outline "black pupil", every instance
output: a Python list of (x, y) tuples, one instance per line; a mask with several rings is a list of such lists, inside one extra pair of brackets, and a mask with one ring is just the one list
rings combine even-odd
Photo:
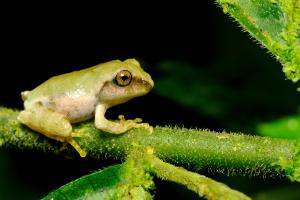
[(121, 79), (124, 81), (125, 81), (129, 78), (128, 77), (127, 75), (123, 75), (122, 77), (121, 75)]

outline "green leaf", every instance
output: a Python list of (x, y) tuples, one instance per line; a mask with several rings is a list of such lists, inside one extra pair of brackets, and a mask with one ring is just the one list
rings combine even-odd
[(131, 163), (126, 162), (126, 163), (115, 165), (107, 168), (82, 177), (63, 186), (47, 195), (43, 200), (53, 200), (57, 199), (61, 200), (86, 199), (147, 199), (152, 199), (151, 195), (147, 190), (152, 186), (152, 182), (151, 177), (146, 175), (142, 173), (137, 173), (136, 169), (132, 167)]
[(300, 138), (300, 115), (294, 115), (296, 116), (291, 116), (278, 119), (270, 122), (264, 123), (259, 124), (257, 127), (257, 133), (263, 136), (267, 136), (276, 138), (280, 138), (295, 139)]
[(242, 25), (242, 27), (267, 48), (280, 61), (283, 66), (283, 70), (287, 77), (294, 82), (297, 82), (300, 78), (300, 0), (224, 0), (218, 0), (217, 2), (223, 7), (223, 11), (229, 14)]

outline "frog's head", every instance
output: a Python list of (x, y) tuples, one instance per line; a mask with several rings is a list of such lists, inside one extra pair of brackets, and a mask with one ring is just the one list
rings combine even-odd
[(98, 95), (99, 101), (109, 107), (119, 104), (123, 103), (135, 97), (141, 96), (146, 94), (153, 88), (154, 84), (153, 79), (152, 81), (151, 76), (142, 69), (138, 61), (134, 59), (128, 59), (122, 62), (122, 61), (117, 60), (107, 63), (105, 67), (110, 68), (110, 75), (108, 79), (104, 83)]

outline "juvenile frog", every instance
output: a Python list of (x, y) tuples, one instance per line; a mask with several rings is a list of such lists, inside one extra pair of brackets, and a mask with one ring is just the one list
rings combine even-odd
[(129, 120), (125, 120), (123, 116), (119, 116), (120, 121), (111, 121), (105, 118), (105, 113), (107, 109), (115, 105), (123, 103), (135, 97), (145, 95), (153, 88), (154, 84), (149, 74), (144, 71), (137, 60), (133, 59), (128, 59), (124, 61), (116, 60), (97, 65), (93, 67), (53, 77), (49, 79), (31, 91), (25, 91), (21, 93), (25, 109), (21, 111), (18, 117), (19, 121), (34, 130), (48, 137), (62, 142), (66, 142), (74, 147), (81, 157), (85, 157), (86, 153), (72, 137), (80, 137), (81, 135), (72, 131), (72, 123), (80, 122), (95, 117), (95, 124), (96, 128), (109, 133), (116, 134), (120, 134), (125, 132), (130, 129), (142, 127), (151, 130), (153, 128), (147, 123), (140, 123), (141, 119)]

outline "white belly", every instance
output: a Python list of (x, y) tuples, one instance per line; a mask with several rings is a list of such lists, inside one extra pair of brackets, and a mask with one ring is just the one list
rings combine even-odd
[[(88, 119), (93, 118), (96, 105), (96, 98), (86, 97), (79, 97), (73, 98), (66, 96), (60, 96), (62, 97), (46, 98), (42, 98), (32, 103), (40, 103), (46, 107), (51, 109), (66, 116), (67, 119), (72, 123), (80, 122)], [(25, 107), (30, 107), (30, 105), (25, 102)]]

